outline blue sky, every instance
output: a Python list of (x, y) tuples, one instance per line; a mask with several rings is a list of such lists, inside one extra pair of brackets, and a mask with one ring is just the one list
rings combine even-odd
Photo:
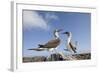
[[(48, 11), (44, 11), (28, 10), (23, 10), (23, 47), (22, 52), (23, 56), (34, 56), (45, 55), (49, 55), (49, 52), (45, 51), (40, 52), (27, 50), (28, 49), (33, 48), (37, 48), (38, 46), (38, 44), (45, 44), (45, 43), (53, 38), (53, 33), (52, 32), (56, 29), (63, 29), (63, 31), (61, 32), (68, 31), (72, 32), (72, 40), (75, 41), (73, 42), (78, 41), (78, 46), (77, 51), (78, 53), (85, 52), (90, 52), (91, 48), (91, 14), (89, 13), (70, 12), (64, 12)], [(66, 48), (65, 45), (67, 39), (66, 35), (60, 34), (61, 44), (58, 46), (57, 51), (61, 51), (65, 53), (70, 53), (63, 50), (64, 49)]]

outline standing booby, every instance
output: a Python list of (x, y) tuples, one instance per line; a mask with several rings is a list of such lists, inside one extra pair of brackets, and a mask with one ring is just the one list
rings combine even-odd
[(70, 52), (74, 51), (72, 52), (76, 53), (76, 45), (72, 44), (71, 37), (72, 39), (72, 33), (70, 32), (65, 32), (62, 34), (67, 34), (68, 37), (67, 42), (66, 48), (68, 49), (64, 49), (70, 51)]
[(40, 47), (32, 49), (27, 49), (30, 50), (41, 51), (48, 50), (46, 51), (51, 51), (56, 50), (57, 47), (60, 43), (59, 33), (61, 30), (62, 29), (57, 30), (57, 28), (54, 32), (54, 39), (53, 39), (42, 45), (42, 44), (37, 45)]

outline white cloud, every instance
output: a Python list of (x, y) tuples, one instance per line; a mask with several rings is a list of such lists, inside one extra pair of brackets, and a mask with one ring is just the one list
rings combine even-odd
[(52, 13), (49, 12), (45, 14), (45, 18), (49, 24), (50, 20), (58, 20), (58, 16), (57, 16), (53, 13)]
[(47, 30), (46, 29), (48, 28), (47, 25), (46, 21), (43, 19), (43, 17), (36, 12), (34, 11), (24, 11), (23, 14), (23, 22), (25, 29), (38, 28), (36, 27), (43, 29)]
[(46, 13), (46, 19), (53, 19), (57, 20), (58, 18), (55, 14), (51, 13)]
[(53, 13), (48, 12), (44, 14), (44, 19), (42, 15), (35, 11), (31, 11), (25, 10), (27, 11), (23, 11), (23, 22), (24, 28), (29, 30), (33, 28), (38, 28), (39, 29), (40, 28), (46, 30), (48, 30), (50, 26), (49, 26), (52, 20), (58, 20), (58, 16), (57, 16)]

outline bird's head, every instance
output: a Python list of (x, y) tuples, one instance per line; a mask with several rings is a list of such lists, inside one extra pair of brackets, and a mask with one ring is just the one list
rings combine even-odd
[(71, 32), (64, 32), (61, 34), (67, 34), (69, 37), (71, 34)]
[(61, 32), (63, 30), (61, 29), (55, 29), (54, 33), (55, 32)]
[(54, 36), (57, 38), (59, 38), (59, 32), (63, 31), (61, 30), (63, 29), (55, 29), (54, 32)]

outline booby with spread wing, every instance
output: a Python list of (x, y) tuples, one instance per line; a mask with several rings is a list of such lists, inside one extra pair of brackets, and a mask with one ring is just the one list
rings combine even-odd
[(56, 50), (57, 46), (59, 46), (60, 43), (59, 32), (63, 30), (61, 29), (57, 30), (57, 28), (54, 32), (54, 39), (51, 40), (44, 44), (40, 44), (38, 45), (39, 47), (38, 48), (28, 49), (29, 50), (42, 51), (47, 50), (48, 51), (52, 51)]

